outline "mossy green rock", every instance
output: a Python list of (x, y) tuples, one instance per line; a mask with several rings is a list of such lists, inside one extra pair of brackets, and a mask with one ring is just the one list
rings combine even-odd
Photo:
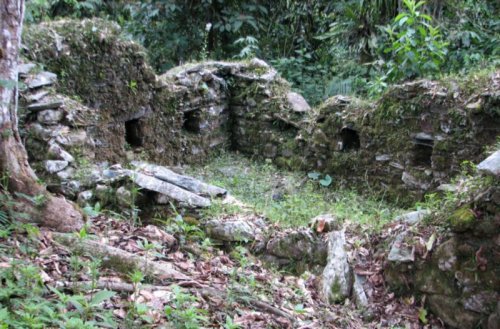
[(473, 212), (468, 205), (461, 207), (454, 211), (452, 215), (448, 219), (451, 229), (456, 232), (464, 232), (473, 228), (476, 222), (475, 216)]

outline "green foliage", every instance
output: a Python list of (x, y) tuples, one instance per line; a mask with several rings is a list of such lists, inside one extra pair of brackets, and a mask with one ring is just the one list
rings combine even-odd
[(97, 16), (111, 10), (111, 6), (102, 0), (27, 0), (26, 5), (25, 18), (28, 23), (35, 23), (58, 17), (68, 17), (80, 18)]
[(197, 308), (194, 304), (197, 302), (197, 298), (189, 293), (185, 293), (179, 286), (173, 286), (173, 290), (174, 296), (171, 305), (165, 306), (164, 312), (167, 318), (173, 325), (177, 329), (197, 329), (202, 327), (208, 320), (205, 310)]
[(484, 67), (493, 62), (499, 63), (500, 57), (500, 51), (498, 45), (500, 42), (500, 21), (497, 16), (500, 10), (500, 4), (498, 1), (484, 0), (463, 0), (461, 1), (452, 1), (447, 3), (448, 9), (443, 14), (442, 20), (446, 36), (449, 43), (449, 52), (447, 65), (451, 71), (468, 71), (480, 67)]
[(432, 17), (422, 12), (425, 1), (403, 0), (405, 6), (405, 10), (396, 16), (391, 26), (385, 27), (383, 31), (387, 32), (389, 45), (383, 51), (390, 54), (390, 60), (385, 63), (386, 71), (385, 73), (389, 80), (395, 81), (424, 76), (432, 76), (439, 72), (440, 68), (446, 60), (447, 48), (448, 43), (444, 41), (439, 28), (431, 25)]
[[(435, 76), (440, 72), (466, 71), (500, 62), (498, 46), (500, 27), (498, 18), (499, 2), (492, 0), (431, 1), (427, 3), (415, 0), (398, 1), (392, 0), (293, 1), (285, 0), (267, 1), (255, 0), (246, 1), (228, 0), (198, 1), (166, 0), (131, 1), (75, 0), (32, 0), (27, 2), (26, 21), (34, 22), (61, 17), (105, 17), (118, 21), (130, 35), (146, 47), (153, 65), (160, 72), (185, 62), (198, 60), (259, 57), (273, 64), (285, 79), (313, 105), (331, 96), (339, 94), (355, 94), (377, 96), (386, 89), (388, 83), (421, 76)], [(131, 91), (135, 92), (134, 86), (130, 84)]]
[(308, 177), (315, 181), (319, 181), (318, 182), (321, 186), (326, 187), (330, 186), (333, 181), (333, 180), (330, 175), (327, 174), (323, 176), (322, 174), (315, 172), (310, 172), (309, 174), (308, 172)]
[(91, 218), (94, 218), (100, 215), (101, 215), (102, 209), (102, 208), (99, 202), (97, 202), (92, 206), (88, 205), (83, 208), (83, 211), (85, 215)]
[[(96, 293), (89, 299), (82, 295), (69, 296), (54, 288), (46, 289), (42, 281), (39, 269), (32, 265), (20, 262), (11, 262), (11, 267), (5, 268), (0, 272), (0, 323), (10, 328), (38, 328), (61, 327), (66, 328), (89, 329), (101, 327), (115, 328), (118, 326), (111, 319), (110, 314), (98, 307), (105, 301), (114, 296), (114, 292), (103, 290)], [(51, 292), (54, 297), (46, 298)]]
[(230, 316), (226, 316), (226, 320), (224, 325), (224, 329), (238, 329), (242, 327), (238, 324), (234, 323), (232, 318)]
[(175, 235), (178, 239), (180, 244), (183, 245), (187, 242), (192, 241), (203, 241), (205, 238), (205, 233), (194, 223), (190, 223), (190, 218), (188, 217), (184, 218), (183, 216), (176, 212), (175, 206), (171, 205), (173, 210), (176, 214), (173, 218), (169, 218), (165, 221), (159, 220), (161, 222), (166, 225), (165, 230)]
[(235, 54), (235, 58), (242, 59), (247, 59), (255, 57), (259, 51), (258, 40), (252, 36), (248, 36), (237, 39), (234, 43), (234, 45), (237, 46), (241, 47), (241, 48), (240, 52), (236, 55)]

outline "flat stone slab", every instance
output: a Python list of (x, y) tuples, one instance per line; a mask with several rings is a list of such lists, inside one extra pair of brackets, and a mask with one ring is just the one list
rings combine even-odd
[(495, 176), (500, 176), (500, 150), (498, 150), (495, 152), (479, 164), (477, 167), (478, 170)]
[(21, 76), (25, 76), (31, 72), (36, 66), (36, 64), (32, 63), (25, 63), (27, 64), (22, 64), (18, 65), (18, 75)]
[(59, 160), (49, 160), (45, 161), (45, 168), (47, 172), (52, 173), (56, 173), (66, 168), (69, 164), (67, 161)]
[(144, 189), (157, 192), (163, 194), (172, 199), (183, 203), (191, 207), (208, 207), (212, 204), (209, 199), (205, 198), (188, 191), (170, 183), (163, 181), (152, 176), (149, 176), (139, 172), (129, 171), (128, 173), (130, 178), (140, 187)]
[(28, 110), (34, 112), (51, 109), (56, 109), (60, 107), (64, 104), (62, 101), (54, 101), (52, 102), (41, 102), (32, 104), (27, 107)]
[(219, 240), (233, 242), (250, 242), (255, 240), (256, 236), (256, 228), (249, 223), (244, 220), (232, 220), (228, 221), (216, 220), (212, 220), (206, 223), (205, 228), (207, 235), (212, 238)]
[(35, 76), (32, 80), (27, 83), (29, 89), (33, 89), (50, 85), (54, 84), (57, 80), (57, 75), (51, 72), (43, 71)]
[(310, 111), (311, 107), (310, 106), (304, 98), (303, 96), (297, 93), (293, 92), (289, 92), (286, 96), (289, 105), (294, 112), (300, 113), (304, 113)]
[(422, 209), (422, 210), (415, 211), (404, 214), (399, 216), (395, 218), (395, 220), (400, 221), (402, 221), (410, 225), (415, 225), (427, 216), (431, 214), (431, 211), (426, 209)]
[(50, 92), (46, 90), (42, 90), (35, 93), (30, 94), (26, 96), (26, 100), (30, 103), (38, 102), (41, 100), (50, 93)]
[(134, 162), (132, 163), (138, 170), (150, 173), (156, 178), (163, 181), (170, 183), (194, 193), (202, 195), (206, 195), (212, 197), (222, 196), (226, 195), (227, 191), (225, 189), (205, 183), (199, 180), (192, 177), (187, 176), (178, 174), (169, 169), (165, 167), (161, 166), (138, 162)]
[(404, 238), (405, 240), (406, 234), (401, 232), (396, 238), (392, 244), (388, 257), (388, 260), (392, 262), (397, 262), (401, 263), (414, 262), (415, 260), (414, 249), (404, 243)]
[(37, 121), (43, 124), (52, 125), (56, 124), (62, 120), (65, 114), (61, 111), (50, 109), (46, 109), (48, 110), (39, 111), (37, 115)]

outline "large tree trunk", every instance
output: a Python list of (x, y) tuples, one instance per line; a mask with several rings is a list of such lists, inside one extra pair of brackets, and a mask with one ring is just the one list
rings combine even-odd
[(30, 214), (33, 220), (45, 226), (52, 227), (61, 231), (69, 231), (78, 229), (83, 225), (82, 214), (74, 208), (72, 204), (62, 198), (58, 198), (49, 194), (43, 186), (38, 183), (36, 176), (29, 164), (26, 151), (21, 141), (17, 127), (18, 79), (18, 60), (24, 11), (24, 0), (1, 0), (0, 5), (0, 176), (7, 175), (9, 192), (31, 196), (45, 195), (46, 202), (40, 206), (31, 205), (25, 199), (26, 208), (22, 210)]

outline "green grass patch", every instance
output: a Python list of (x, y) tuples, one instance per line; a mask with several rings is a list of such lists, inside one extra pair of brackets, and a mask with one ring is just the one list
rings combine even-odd
[[(310, 179), (306, 172), (293, 172), (280, 170), (269, 162), (251, 160), (240, 155), (224, 153), (212, 159), (202, 167), (193, 167), (189, 169), (189, 174), (199, 177), (212, 184), (226, 188), (230, 194), (249, 206), (251, 210), (263, 214), (273, 222), (285, 227), (294, 227), (307, 225), (312, 218), (320, 214), (331, 213), (341, 220), (361, 224), (369, 229), (377, 230), (397, 215), (400, 210), (382, 200), (363, 196), (352, 190), (342, 189), (337, 189), (332, 185), (325, 187), (320, 185), (318, 181)], [(215, 201), (212, 206), (203, 214), (207, 217), (214, 217), (236, 213), (242, 210), (237, 207), (223, 204), (219, 201)]]

